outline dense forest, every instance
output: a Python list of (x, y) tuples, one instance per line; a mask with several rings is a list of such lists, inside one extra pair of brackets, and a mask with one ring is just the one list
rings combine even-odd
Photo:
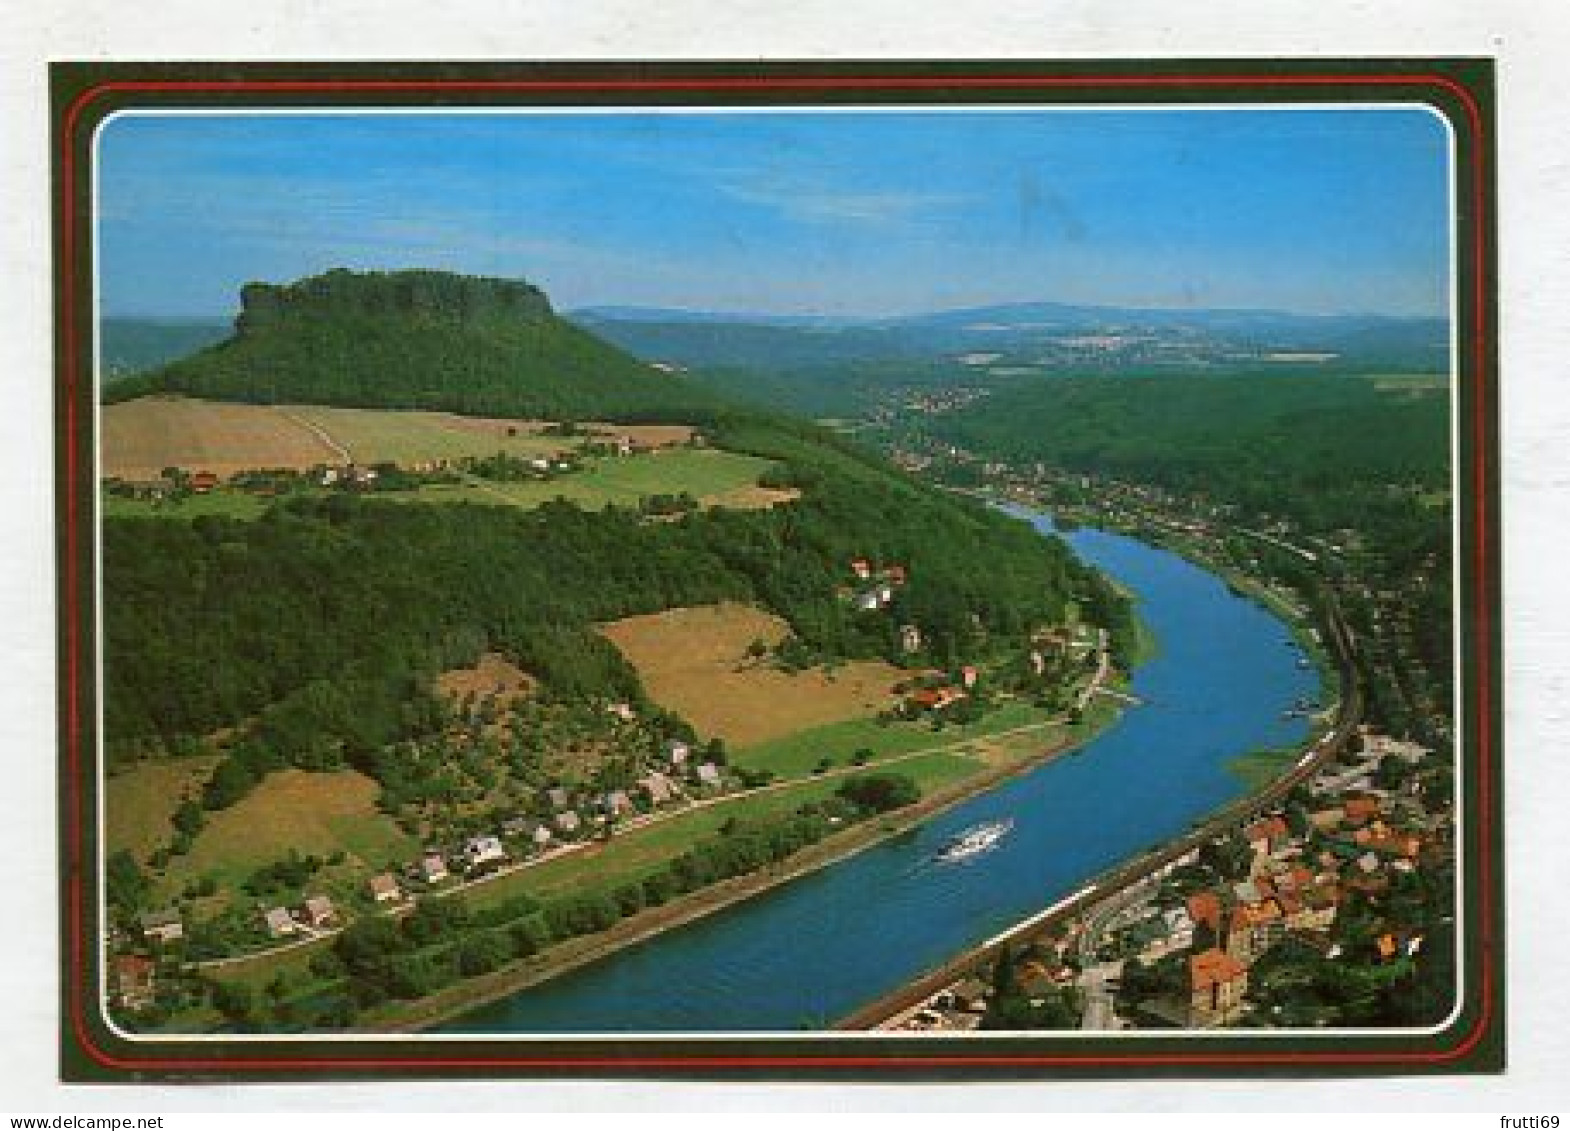
[[(1288, 520), (1302, 532), (1338, 540), (1353, 531), (1361, 577), (1375, 592), (1400, 593), (1410, 616), (1411, 647), (1430, 672), (1445, 673), (1451, 668), (1449, 388), (1432, 379), (1334, 377), (1089, 378), (1042, 381), (998, 392), (951, 413), (902, 422), (892, 442), (965, 447), (979, 461), (999, 459), (1159, 486), (1234, 507), (1240, 526)], [(1401, 732), (1428, 733), (1428, 722), (1402, 704), (1391, 683), (1407, 676), (1397, 670), (1387, 678), (1368, 678), (1371, 719)], [(1295, 556), (1255, 540), (1249, 548), (1280, 579), (1312, 573)], [(1374, 611), (1362, 594), (1349, 593), (1342, 603), (1354, 630), (1369, 638), (1378, 630)], [(957, 482), (980, 481), (982, 464), (957, 462), (942, 472)], [(1333, 556), (1324, 568), (1342, 568)]]
[(1448, 390), (1440, 384), (1337, 377), (1277, 376), (1269, 380), (1243, 375), (1218, 377), (1053, 379), (1002, 390), (957, 412), (917, 423), (934, 435), (991, 456), (1022, 461), (1035, 460), (1185, 490), (1208, 490), (1261, 510), (1289, 503), (1307, 527), (1341, 526), (1348, 507), (1367, 507), (1371, 490), (1403, 485), (1440, 490), (1448, 483)]
[[(1062, 622), (1071, 603), (1112, 628), (1120, 649), (1133, 637), (1128, 601), (1054, 539), (972, 501), (917, 484), (862, 448), (806, 421), (728, 406), (556, 319), (544, 295), (526, 283), (421, 272), (370, 274), (333, 271), (289, 286), (247, 286), (236, 338), (154, 373), (113, 385), (113, 398), (166, 388), (214, 398), (444, 409), (514, 416), (700, 421), (713, 445), (770, 459), (769, 483), (800, 489), (800, 500), (762, 511), (633, 506), (590, 513), (560, 499), (532, 511), (468, 504), (413, 504), (348, 493), (278, 499), (258, 520), (107, 516), (102, 524), (106, 749), (111, 763), (200, 749), (218, 731), (234, 737), (202, 800), (210, 809), (228, 806), (276, 768), (330, 769), (349, 764), (388, 782), (390, 744), (437, 732), (447, 716), (431, 691), (436, 673), (472, 664), (487, 649), (510, 656), (560, 702), (645, 701), (637, 674), (594, 627), (621, 617), (726, 600), (753, 602), (784, 617), (792, 630), (780, 653), (794, 666), (865, 656), (907, 663), (900, 626), (920, 626), (922, 663), (948, 666), (1022, 648), (1032, 629)], [(908, 579), (884, 608), (858, 609), (849, 585), (854, 558), (904, 566)]]
[(119, 401), (160, 391), (260, 403), (312, 403), (364, 407), (438, 409), (474, 415), (690, 421), (716, 407), (714, 394), (645, 364), (556, 315), (542, 292), (522, 281), (476, 278), (431, 271), (357, 273), (339, 269), (288, 285), (250, 284), (244, 291), (234, 337), (147, 373), (113, 383), (104, 396)]
[[(636, 675), (590, 627), (596, 622), (673, 607), (731, 599), (757, 602), (787, 618), (806, 656), (899, 656), (899, 624), (921, 624), (932, 657), (952, 663), (1063, 617), (1067, 600), (1110, 609), (1121, 602), (1099, 576), (1078, 564), (1062, 544), (977, 504), (916, 487), (851, 449), (759, 421), (734, 425), (734, 445), (779, 457), (788, 474), (808, 488), (802, 502), (765, 511), (702, 510), (672, 522), (648, 522), (633, 508), (590, 513), (560, 502), (532, 511), (469, 505), (414, 506), (346, 495), (281, 502), (258, 521), (110, 519), (104, 525), (106, 726), (112, 757), (183, 745), (218, 728), (256, 718), (253, 737), (296, 765), (324, 767), (350, 760), (373, 767), (377, 748), (420, 728), (422, 689), (439, 669), (470, 663), (486, 647), (512, 655), (557, 695), (639, 699)], [(861, 612), (839, 595), (851, 557), (906, 564), (911, 577), (888, 610)]]

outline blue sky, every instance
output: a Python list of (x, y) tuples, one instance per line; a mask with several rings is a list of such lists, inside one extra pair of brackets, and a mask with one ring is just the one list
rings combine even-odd
[(286, 281), (337, 266), (365, 269), (420, 266), (525, 278), (545, 288), (559, 309), (612, 303), (718, 310), (873, 315), (1036, 300), (1173, 307), (1266, 307), (1312, 312), (1444, 313), (1448, 309), (1447, 147), (1445, 126), (1420, 109), (1317, 109), (721, 114), (119, 116), (99, 136), (101, 306), (107, 314), (229, 314), (245, 281)]

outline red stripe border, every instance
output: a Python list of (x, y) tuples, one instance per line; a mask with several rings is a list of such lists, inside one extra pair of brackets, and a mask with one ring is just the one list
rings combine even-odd
[[(359, 1072), (428, 1069), (618, 1070), (881, 1069), (1193, 1067), (1226, 1066), (1272, 1067), (1453, 1065), (1467, 1057), (1489, 1034), (1496, 1005), (1493, 774), (1493, 631), (1489, 544), (1489, 359), (1489, 223), (1483, 110), (1468, 86), (1442, 73), (1243, 73), (1200, 74), (810, 75), (704, 76), (636, 79), (557, 78), (523, 79), (125, 80), (100, 82), (78, 93), (65, 109), (58, 150), (61, 261), (58, 265), (65, 462), (63, 615), (65, 626), (67, 849), (65, 863), (70, 927), (67, 995), (73, 1035), (79, 1048), (104, 1069), (131, 1072), (288, 1072), (331, 1069)], [(972, 91), (1175, 91), (1249, 88), (1313, 92), (1369, 86), (1436, 90), (1452, 96), (1463, 110), (1470, 156), (1466, 171), (1470, 192), (1458, 192), (1457, 207), (1473, 202), (1471, 255), (1472, 481), (1475, 712), (1480, 968), (1478, 1017), (1456, 1045), (1435, 1050), (1145, 1053), (1071, 1053), (824, 1055), (739, 1054), (686, 1056), (629, 1055), (353, 1056), (276, 1057), (221, 1055), (209, 1057), (122, 1056), (98, 1046), (87, 1020), (86, 904), (82, 733), (80, 711), (83, 646), (80, 630), (81, 486), (78, 481), (78, 396), (82, 387), (77, 281), (81, 251), (76, 223), (78, 133), (88, 107), (110, 95), (147, 93), (308, 95), (313, 93), (441, 95), (674, 94)]]

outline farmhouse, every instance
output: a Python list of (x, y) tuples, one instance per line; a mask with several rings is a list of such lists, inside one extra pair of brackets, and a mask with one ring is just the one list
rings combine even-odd
[(703, 763), (697, 767), (696, 773), (699, 783), (706, 786), (718, 786), (721, 782), (721, 774), (718, 767), (712, 763)]
[(368, 882), (368, 887), (373, 900), (378, 903), (392, 901), (396, 901), (401, 898), (402, 892), (396, 880), (391, 874), (384, 873), (373, 877)]
[(651, 805), (656, 806), (670, 801), (674, 795), (674, 783), (663, 773), (656, 771), (639, 780), (638, 784)]
[(565, 834), (575, 833), (580, 827), (582, 822), (578, 814), (574, 811), (568, 810), (557, 815), (555, 819), (556, 829)]
[(910, 707), (917, 710), (942, 710), (967, 697), (965, 691), (952, 687), (920, 689), (911, 695), (907, 702)]
[(463, 851), (468, 864), (471, 868), (506, 859), (507, 855), (499, 839), (493, 835), (482, 835), (469, 838), (465, 843)]
[(546, 790), (546, 799), (553, 810), (559, 811), (568, 808), (571, 800), (569, 793), (565, 788), (559, 786)]
[(134, 954), (116, 955), (113, 963), (114, 979), (114, 995), (119, 1004), (128, 1009), (140, 1009), (152, 1004), (155, 998), (155, 963), (148, 957)]
[(674, 767), (678, 767), (685, 763), (690, 753), (690, 747), (688, 743), (679, 740), (672, 739), (665, 742), (665, 752), (669, 763)]
[(192, 492), (199, 494), (208, 493), (218, 486), (220, 480), (216, 474), (208, 471), (198, 471), (190, 476), (189, 483)]
[(602, 809), (611, 816), (618, 816), (634, 808), (633, 803), (625, 791), (615, 790), (605, 794), (601, 801)]
[(144, 939), (161, 943), (172, 942), (183, 938), (183, 924), (180, 912), (172, 907), (161, 910), (147, 913), (141, 916), (140, 925)]
[(314, 928), (322, 928), (332, 921), (336, 916), (336, 911), (330, 898), (318, 895), (307, 898), (304, 902), (304, 915), (307, 923)]
[(916, 625), (906, 624), (901, 627), (901, 648), (904, 653), (909, 654), (919, 651), (922, 646), (922, 635), (920, 630)]
[(542, 823), (534, 821), (530, 821), (522, 836), (537, 848), (543, 848), (550, 844), (553, 839), (553, 835), (549, 827)]
[(284, 907), (275, 907), (265, 912), (264, 917), (264, 922), (270, 936), (276, 938), (284, 937), (295, 933), (298, 925), (294, 919)]
[(427, 884), (436, 884), (448, 878), (449, 874), (445, 860), (439, 854), (431, 853), (423, 857), (419, 865), (421, 876)]

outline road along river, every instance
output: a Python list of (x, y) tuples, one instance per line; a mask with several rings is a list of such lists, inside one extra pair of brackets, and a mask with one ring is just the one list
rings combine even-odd
[[(1081, 888), (1088, 878), (1181, 834), (1245, 789), (1226, 763), (1250, 751), (1300, 744), (1309, 733), (1309, 722), (1282, 714), (1302, 698), (1319, 699), (1321, 683), (1280, 619), (1250, 600), (1234, 595), (1218, 577), (1166, 550), (1120, 535), (1084, 528), (1065, 535), (1077, 553), (1131, 590), (1157, 643), (1156, 655), (1135, 671), (1132, 690), (1143, 702), (1077, 752), (1055, 759), (935, 817), (921, 826), (768, 892), (448, 1021), (436, 1031), (462, 1033), (783, 1032), (820, 1029)], [(976, 824), (1012, 818), (1012, 830), (991, 850), (960, 863), (938, 863), (933, 857), (953, 837)], [(1020, 511), (1047, 537), (1055, 533), (1050, 517)]]

